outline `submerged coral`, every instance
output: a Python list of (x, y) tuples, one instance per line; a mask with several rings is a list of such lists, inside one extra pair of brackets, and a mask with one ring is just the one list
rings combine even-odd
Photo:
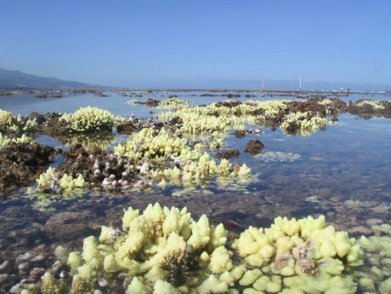
[(261, 161), (270, 162), (291, 162), (297, 160), (301, 158), (301, 155), (296, 153), (281, 152), (267, 151), (269, 152), (264, 152), (260, 154), (256, 155), (256, 158), (263, 160)]
[[(105, 291), (114, 292), (141, 293), (238, 293), (240, 289), (244, 293), (257, 293), (261, 292), (276, 293), (354, 293), (356, 288), (352, 273), (361, 263), (361, 251), (356, 241), (349, 238), (346, 232), (338, 232), (331, 226), (326, 226), (324, 217), (297, 219), (276, 218), (272, 226), (266, 229), (250, 227), (232, 242), (228, 240), (228, 233), (222, 224), (213, 227), (205, 215), (201, 216), (198, 221), (193, 219), (187, 209), (169, 208), (156, 204), (147, 206), (143, 213), (129, 207), (123, 214), (121, 229), (102, 225), (100, 237), (91, 236), (84, 239), (82, 251), (72, 251), (66, 259), (70, 269), (71, 280), (45, 274), (40, 287), (43, 292), (64, 287), (70, 289), (73, 293), (101, 291), (101, 281), (105, 281)], [(25, 285), (27, 289), (38, 285)]]
[(368, 237), (362, 236), (358, 241), (360, 245), (366, 253), (364, 261), (366, 266), (362, 268), (362, 270), (356, 272), (355, 274), (358, 278), (359, 285), (362, 290), (368, 292), (385, 294), (391, 292), (391, 225), (387, 224), (381, 224), (383, 225), (371, 227), (377, 232), (375, 236)]

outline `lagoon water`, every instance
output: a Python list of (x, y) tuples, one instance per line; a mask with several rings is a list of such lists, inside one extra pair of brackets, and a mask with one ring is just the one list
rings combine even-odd
[[(240, 149), (240, 156), (232, 161), (248, 164), (254, 172), (250, 183), (232, 185), (214, 181), (202, 187), (187, 189), (175, 187), (117, 194), (104, 191), (92, 191), (74, 198), (53, 200), (28, 197), (25, 188), (17, 192), (3, 196), (0, 207), (0, 257), (13, 256), (38, 248), (53, 248), (57, 244), (80, 247), (83, 237), (98, 231), (98, 225), (119, 223), (123, 208), (130, 206), (142, 208), (150, 203), (159, 202), (166, 205), (185, 206), (196, 216), (206, 213), (213, 221), (230, 223), (236, 232), (250, 225), (260, 226), (269, 225), (276, 216), (298, 217), (325, 214), (329, 222), (338, 228), (350, 231), (353, 235), (370, 233), (369, 219), (376, 219), (381, 222), (391, 222), (391, 119), (380, 118), (364, 119), (348, 114), (340, 114), (339, 121), (324, 130), (307, 137), (283, 134), (279, 129), (264, 128), (261, 135), (248, 135), (240, 140), (231, 133), (226, 140), (226, 148)], [(0, 97), (0, 108), (18, 114), (26, 115), (34, 111), (42, 113), (51, 112), (71, 112), (83, 106), (96, 106), (126, 117), (133, 115), (143, 118), (156, 116), (157, 110), (143, 105), (131, 105), (126, 102), (130, 99), (163, 98), (172, 95), (191, 100), (194, 105), (226, 100), (226, 97), (200, 97), (198, 92), (156, 92), (141, 97), (123, 97), (110, 92), (110, 97), (96, 97), (90, 94), (66, 96), (62, 98), (37, 99), (32, 95), (22, 95), (10, 97)], [(242, 151), (249, 139), (258, 139), (266, 146), (260, 155), (252, 156)], [(58, 227), (55, 233), (52, 228), (64, 213), (79, 213), (77, 224), (70, 222), (71, 226)], [(64, 148), (63, 143), (48, 136), (38, 137), (40, 143)], [(290, 97), (266, 97), (259, 94), (252, 99), (286, 99)], [(111, 147), (121, 141), (126, 140), (126, 136), (119, 136), (110, 143)], [(357, 100), (363, 96), (357, 95), (343, 98), (347, 100)], [(369, 98), (390, 99), (387, 96)], [(246, 100), (242, 98), (233, 100)]]

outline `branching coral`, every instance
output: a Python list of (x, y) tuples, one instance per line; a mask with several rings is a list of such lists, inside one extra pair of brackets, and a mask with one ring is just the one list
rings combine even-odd
[(152, 128), (145, 128), (134, 135), (131, 139), (124, 144), (120, 145), (115, 148), (115, 153), (118, 155), (124, 156), (135, 161), (142, 159), (143, 157), (156, 159), (157, 160), (162, 160), (167, 157), (172, 155), (176, 156), (180, 154), (183, 150), (187, 148), (187, 140), (169, 134), (165, 129), (159, 130)]
[(13, 115), (12, 113), (0, 109), (0, 131), (2, 131), (8, 133), (17, 133), (26, 132), (34, 130), (37, 125), (36, 121), (31, 119), (25, 118), (20, 115)]
[(241, 166), (234, 166), (230, 164), (228, 160), (222, 160), (219, 164), (205, 152), (203, 146), (199, 144), (197, 144), (191, 148), (189, 140), (177, 137), (164, 129), (158, 130), (151, 128), (145, 128), (133, 136), (131, 140), (115, 148), (115, 153), (133, 160), (135, 164), (142, 166), (148, 167), (148, 171), (144, 171), (150, 178), (156, 180), (163, 188), (167, 183), (188, 185), (199, 184), (216, 176), (220, 176), (227, 177), (231, 176), (248, 177), (251, 171), (246, 165)]
[[(228, 235), (222, 224), (216, 226), (210, 225), (208, 218), (204, 215), (197, 221), (193, 219), (187, 209), (169, 208), (156, 204), (147, 206), (143, 213), (128, 207), (122, 219), (122, 229), (103, 226), (99, 238), (91, 236), (83, 240), (83, 250), (71, 252), (67, 260), (74, 281), (67, 283), (74, 293), (81, 287), (83, 291), (92, 292), (99, 289), (99, 281), (103, 279), (109, 282), (105, 291), (114, 292), (124, 292), (122, 285), (127, 289), (127, 293), (238, 293), (239, 289), (245, 293), (354, 293), (356, 288), (353, 278), (352, 272), (361, 262), (361, 251), (354, 239), (349, 239), (346, 232), (336, 232), (333, 227), (325, 225), (324, 216), (316, 219), (310, 217), (301, 220), (282, 218), (276, 218), (273, 225), (267, 229), (251, 227), (234, 240), (231, 248)], [(49, 275), (45, 275), (44, 282), (53, 287), (58, 284)], [(382, 284), (383, 289), (387, 289), (387, 284)]]
[(61, 116), (60, 120), (66, 122), (71, 130), (75, 132), (90, 132), (107, 131), (111, 132), (113, 128), (116, 128), (119, 123), (123, 121), (122, 117), (115, 116), (107, 110), (100, 109), (95, 107), (84, 107), (71, 114), (65, 114)]
[(168, 98), (168, 99), (161, 101), (160, 100), (159, 106), (160, 108), (169, 109), (175, 109), (190, 105), (190, 101), (176, 98)]
[(365, 106), (369, 106), (373, 108), (375, 110), (383, 110), (385, 107), (378, 101), (367, 99), (363, 99), (365, 100), (361, 100), (356, 103), (356, 106), (361, 107)]
[(11, 143), (20, 144), (28, 144), (32, 142), (34, 141), (29, 137), (24, 134), (20, 137), (15, 137), (11, 138), (4, 135), (0, 132), (0, 148), (3, 148), (7, 146)]
[(0, 108), (0, 128), (3, 129), (4, 129), (12, 125), (13, 118), (14, 118), (13, 114), (7, 111), (1, 110)]
[[(289, 105), (293, 102), (280, 100), (271, 100), (269, 101), (246, 101), (245, 103), (235, 102), (219, 102), (210, 104), (206, 106), (184, 107), (172, 113), (164, 113), (159, 116), (160, 119), (165, 120), (172, 116), (180, 117), (183, 122), (181, 129), (185, 134), (196, 135), (205, 133), (226, 132), (231, 129), (243, 129), (246, 123), (268, 124), (268, 121), (280, 125), (282, 130), (291, 134), (309, 135), (327, 126), (327, 119), (324, 117), (335, 109), (338, 101), (330, 100), (320, 101), (318, 106), (323, 110), (322, 114), (317, 112), (297, 112), (294, 110), (290, 110)], [(294, 102), (298, 108), (302, 105), (307, 108), (305, 102)]]
[(79, 190), (87, 187), (88, 184), (85, 181), (82, 175), (80, 174), (76, 177), (74, 177), (65, 173), (61, 176), (54, 168), (50, 167), (45, 173), (41, 174), (37, 181), (37, 186), (40, 191), (49, 191), (54, 193), (58, 193), (60, 194), (64, 192), (69, 192), (73, 190)]
[[(56, 169), (50, 169), (39, 178), (38, 187), (41, 192), (47, 193), (62, 194), (65, 190), (69, 195), (72, 190), (84, 187), (83, 185), (78, 186), (76, 180), (83, 178), (84, 183), (91, 187), (100, 187), (110, 190), (142, 189), (153, 186), (164, 188), (169, 185), (188, 186), (200, 186), (217, 177), (221, 177), (232, 182), (238, 181), (244, 184), (246, 180), (251, 178), (251, 169), (245, 165), (232, 164), (227, 160), (216, 161), (206, 152), (204, 147), (200, 144), (191, 145), (189, 140), (177, 137), (171, 132), (164, 129), (146, 128), (133, 136), (128, 142), (115, 147), (115, 154), (109, 151), (97, 150), (89, 152), (80, 145), (76, 145), (62, 155), (66, 158), (65, 165)], [(66, 185), (67, 181), (71, 185)]]
[(248, 267), (256, 267), (261, 270), (247, 272), (239, 282), (243, 285), (248, 286), (252, 285), (253, 290), (270, 292), (291, 291), (308, 293), (334, 291), (339, 291), (344, 294), (354, 292), (355, 286), (351, 277), (343, 275), (348, 269), (361, 265), (361, 251), (355, 240), (349, 239), (346, 232), (336, 232), (332, 226), (326, 226), (324, 216), (317, 219), (310, 217), (300, 220), (277, 217), (270, 228), (266, 229), (251, 227), (241, 234), (239, 238), (232, 245)]
[(299, 134), (305, 136), (311, 135), (312, 134), (319, 130), (326, 128), (327, 124), (327, 119), (318, 115), (314, 115), (308, 112), (298, 112), (296, 113), (291, 113), (284, 117), (283, 121), (281, 125), (281, 129), (285, 132), (291, 134)]

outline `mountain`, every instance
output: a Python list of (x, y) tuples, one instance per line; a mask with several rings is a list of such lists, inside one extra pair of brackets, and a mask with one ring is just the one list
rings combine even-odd
[(78, 88), (86, 88), (93, 87), (94, 85), (83, 83), (71, 81), (66, 81), (54, 78), (38, 76), (36, 75), (28, 74), (18, 71), (13, 71), (0, 68), (0, 89), (55, 89)]

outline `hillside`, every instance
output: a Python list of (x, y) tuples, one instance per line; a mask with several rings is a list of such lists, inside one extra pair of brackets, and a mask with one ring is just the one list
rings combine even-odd
[(28, 74), (18, 71), (13, 71), (0, 68), (0, 89), (54, 89), (77, 88), (82, 88), (91, 87), (94, 85), (77, 82), (61, 80), (59, 79)]

